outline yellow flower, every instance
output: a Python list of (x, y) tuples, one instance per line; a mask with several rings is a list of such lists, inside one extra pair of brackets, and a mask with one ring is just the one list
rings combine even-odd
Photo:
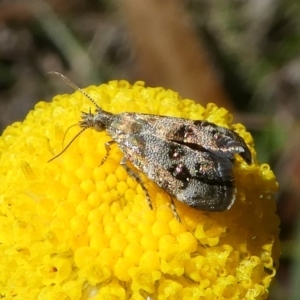
[[(80, 121), (80, 111), (87, 111), (94, 105), (78, 91), (71, 95), (57, 95), (51, 103), (39, 102), (24, 121), (8, 127), (0, 139), (0, 296), (5, 299), (106, 299), (167, 299), (265, 299), (268, 294), (268, 287), (278, 265), (278, 231), (279, 220), (275, 213), (276, 207), (273, 193), (277, 190), (277, 183), (273, 173), (267, 164), (258, 165), (251, 135), (239, 124), (231, 125), (232, 117), (226, 110), (211, 104), (205, 108), (187, 99), (183, 100), (175, 92), (158, 88), (145, 88), (141, 81), (131, 85), (125, 81), (112, 81), (99, 87), (91, 86), (84, 90), (104, 109), (113, 113), (127, 111), (174, 116), (192, 119), (204, 119), (222, 126), (232, 128), (247, 142), (254, 158), (254, 164), (248, 165), (237, 155), (234, 173), (236, 178), (237, 198), (231, 210), (219, 213), (210, 213), (196, 210), (175, 200), (176, 207), (182, 222), (177, 221), (170, 207), (170, 197), (157, 185), (142, 177), (149, 192), (154, 209), (149, 208), (144, 192), (138, 183), (129, 176), (120, 164), (122, 154), (117, 145), (113, 145), (108, 157), (104, 163), (100, 164), (106, 153), (104, 144), (111, 139), (106, 133), (89, 129), (83, 132), (60, 157), (49, 163), (46, 162), (61, 150), (65, 132), (69, 126)], [(73, 126), (67, 133), (66, 140), (70, 140), (80, 129)]]

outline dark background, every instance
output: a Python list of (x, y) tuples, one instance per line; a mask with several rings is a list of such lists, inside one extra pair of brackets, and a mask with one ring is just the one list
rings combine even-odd
[(204, 105), (214, 102), (229, 109), (234, 115), (234, 122), (243, 122), (254, 136), (259, 160), (271, 164), (280, 184), (280, 191), (277, 196), (278, 212), (282, 221), (281, 228), (282, 253), (280, 266), (270, 291), (270, 299), (300, 299), (300, 291), (298, 287), (300, 280), (300, 135), (300, 0), (254, 0), (250, 1), (236, 0), (192, 0), (188, 1), (170, 0), (64, 0), (32, 0), (24, 1), (0, 0), (0, 133), (11, 123), (22, 120), (39, 100), (50, 101), (54, 95), (72, 91), (64, 82), (46, 73), (50, 70), (60, 71), (81, 87), (106, 81), (111, 79), (144, 80), (148, 86), (161, 86), (175, 90), (183, 97), (191, 98)]

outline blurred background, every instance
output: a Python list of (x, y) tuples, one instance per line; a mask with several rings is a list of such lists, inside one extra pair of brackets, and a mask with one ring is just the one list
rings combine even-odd
[(282, 253), (280, 266), (270, 291), (270, 299), (300, 299), (300, 124), (300, 0), (294, 0), (123, 0), (29, 0), (25, 1), (1, 0), (0, 5), (0, 133), (12, 122), (21, 121), (39, 100), (50, 101), (55, 94), (74, 92), (63, 81), (46, 73), (50, 70), (60, 71), (81, 87), (108, 81), (112, 79), (144, 80), (148, 86), (160, 86), (173, 89), (183, 97), (195, 100), (203, 105), (212, 102), (229, 109), (234, 115), (234, 122), (242, 122), (254, 136), (259, 161), (270, 163), (280, 184), (280, 191), (277, 196), (279, 214), (282, 222), (281, 227)]

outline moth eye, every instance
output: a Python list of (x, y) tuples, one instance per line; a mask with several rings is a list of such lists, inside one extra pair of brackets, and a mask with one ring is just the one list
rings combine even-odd
[(188, 169), (183, 163), (178, 163), (180, 164), (173, 164), (169, 169), (169, 170), (173, 176), (174, 177), (179, 180), (186, 183), (190, 180), (191, 176), (191, 175)]
[(172, 145), (169, 147), (169, 151), (168, 154), (170, 159), (179, 159), (184, 156), (184, 151), (180, 148), (178, 146)]
[(98, 131), (103, 131), (104, 127), (104, 125), (103, 124), (99, 122), (94, 122), (96, 123), (92, 123), (94, 127), (95, 130)]

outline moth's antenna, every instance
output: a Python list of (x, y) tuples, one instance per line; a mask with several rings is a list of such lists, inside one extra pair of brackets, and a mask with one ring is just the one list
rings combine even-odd
[(92, 98), (84, 91), (69, 79), (62, 74), (58, 72), (54, 71), (48, 71), (48, 74), (54, 75), (60, 77), (69, 85), (80, 92), (92, 102), (96, 107), (102, 111), (102, 110)]
[(90, 127), (86, 127), (82, 129), (72, 138), (72, 139), (62, 151), (53, 157), (49, 160), (48, 159), (48, 163), (52, 161), (57, 158), (65, 152), (74, 141), (80, 134), (88, 128)]
[(69, 126), (64, 134), (62, 142), (62, 146), (63, 146), (66, 136), (68, 132), (72, 127), (77, 126), (78, 126), (78, 123), (74, 124), (70, 126)]

